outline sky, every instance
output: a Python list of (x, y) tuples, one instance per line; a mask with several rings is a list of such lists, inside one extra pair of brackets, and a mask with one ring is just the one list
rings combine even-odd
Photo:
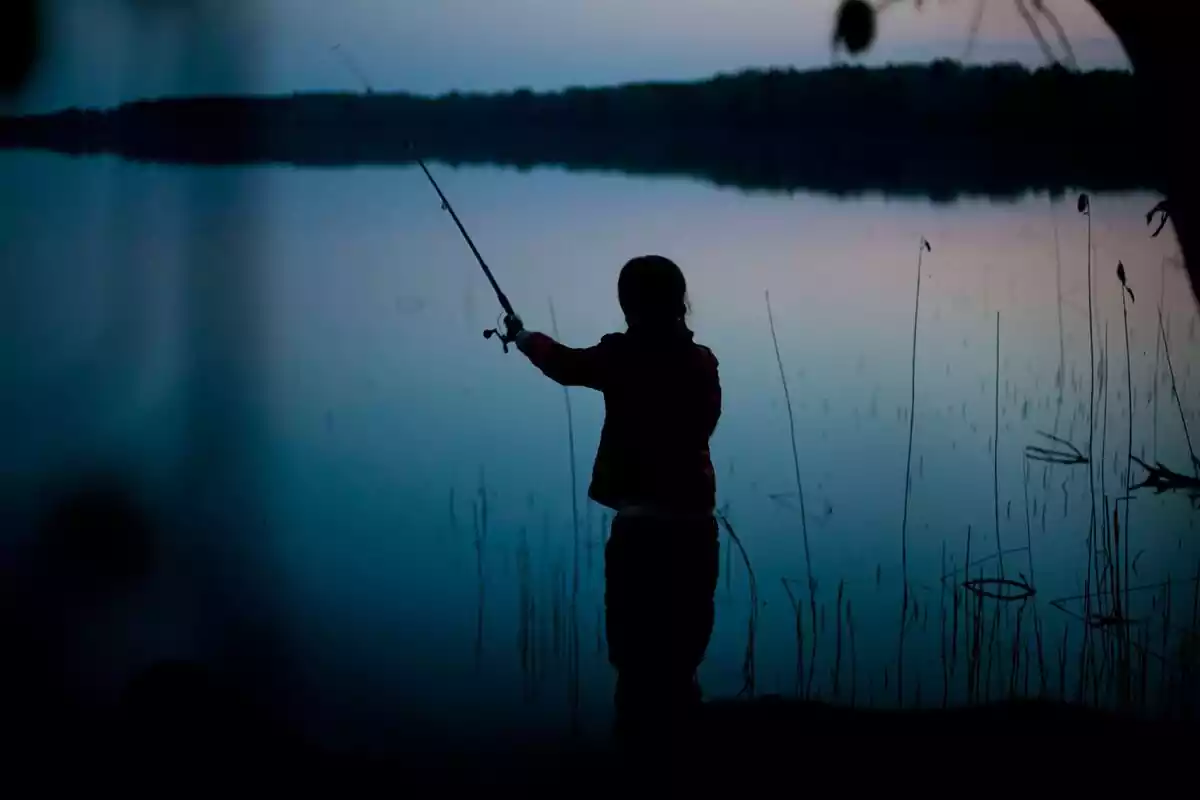
[[(652, 79), (685, 80), (743, 68), (769, 66), (820, 67), (832, 63), (831, 33), (837, 0), (263, 0), (49, 0), (45, 57), (16, 107), (21, 111), (39, 111), (68, 106), (107, 106), (131, 99), (176, 94), (361, 89), (345, 59), (351, 59), (376, 89), (436, 93), (457, 90), (551, 89)], [(877, 40), (863, 64), (964, 58), (975, 0), (927, 0), (919, 11), (913, 2), (897, 2), (881, 15)], [(1010, 0), (985, 0), (983, 19), (970, 61), (1019, 61), (1035, 66), (1046, 60)], [(1124, 67), (1128, 64), (1117, 42), (1085, 0), (1047, 0), (1067, 31), (1082, 67)]]

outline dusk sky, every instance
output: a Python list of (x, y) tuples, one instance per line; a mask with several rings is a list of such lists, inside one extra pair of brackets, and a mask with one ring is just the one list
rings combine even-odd
[[(378, 89), (435, 93), (452, 90), (546, 89), (650, 79), (692, 79), (747, 67), (774, 66), (816, 67), (831, 64), (830, 34), (837, 0), (374, 0), (53, 0), (47, 40), (48, 55), (18, 107), (30, 111), (72, 105), (103, 106), (133, 98), (182, 93), (267, 92), (358, 88), (351, 73), (330, 48), (339, 43)], [(974, 0), (929, 0), (919, 12), (911, 2), (890, 7), (881, 17), (878, 39), (865, 64), (964, 57)], [(988, 0), (971, 61), (1018, 60), (1032, 65), (1045, 60), (1010, 0)], [(1046, 0), (1066, 27), (1081, 65), (1123, 67), (1127, 63), (1115, 39), (1084, 0)]]

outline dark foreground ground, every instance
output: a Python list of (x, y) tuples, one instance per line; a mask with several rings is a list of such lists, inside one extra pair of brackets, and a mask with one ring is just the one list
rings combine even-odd
[(856, 710), (773, 698), (708, 702), (694, 722), (652, 740), (644, 751), (628, 752), (610, 742), (498, 742), (486, 752), (424, 742), (418, 733), (390, 753), (330, 753), (310, 745), (239, 695), (220, 688), (200, 673), (168, 668), (148, 675), (131, 687), (119, 712), (86, 720), (50, 714), (34, 715), (17, 738), (4, 742), (0, 755), (0, 793), (15, 797), (2, 784), (46, 788), (58, 783), (164, 796), (201, 788), (239, 796), (257, 787), (272, 793), (417, 793), (424, 794), (490, 789), (521, 792), (521, 796), (611, 796), (661, 790), (705, 794), (732, 789), (786, 790), (815, 784), (840, 790), (866, 785), (898, 790), (915, 781), (928, 787), (959, 779), (1006, 793), (1056, 774), (1106, 784), (1131, 775), (1159, 779), (1176, 769), (1187, 769), (1197, 728), (1192, 723), (1147, 721), (1046, 702), (1004, 703), (968, 709), (893, 712)]

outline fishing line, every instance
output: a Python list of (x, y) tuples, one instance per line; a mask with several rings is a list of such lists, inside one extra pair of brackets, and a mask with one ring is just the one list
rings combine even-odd
[[(484, 259), (449, 201), (422, 158), (415, 154), (413, 143), (408, 141), (406, 147), (415, 162), (420, 168), (440, 199), (442, 209), (448, 212), (464, 240), (484, 273), (500, 304), (506, 317), (513, 317), (517, 316), (507, 296), (500, 287), (492, 271)], [(330, 50), (342, 56), (341, 63), (362, 83), (367, 94), (374, 94), (373, 88), (361, 70), (339, 44), (335, 44)], [(496, 328), (486, 329), (483, 333), (485, 340), (495, 336), (500, 339), (504, 352), (508, 353), (508, 345), (512, 341), (500, 328), (499, 323)]]

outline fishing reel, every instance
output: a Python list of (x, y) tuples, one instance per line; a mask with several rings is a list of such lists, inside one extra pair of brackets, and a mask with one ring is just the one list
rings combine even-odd
[(506, 315), (502, 314), (498, 319), (496, 328), (487, 329), (482, 332), (485, 339), (490, 339), (494, 336), (498, 338), (502, 345), (503, 351), (506, 355), (509, 350), (509, 344), (514, 341), (515, 337), (510, 337), (502, 328), (508, 327), (505, 325)]
[(504, 353), (508, 353), (508, 347), (510, 340), (499, 330), (494, 328), (484, 330), (483, 335), (485, 339), (489, 339), (495, 336), (500, 339)]

